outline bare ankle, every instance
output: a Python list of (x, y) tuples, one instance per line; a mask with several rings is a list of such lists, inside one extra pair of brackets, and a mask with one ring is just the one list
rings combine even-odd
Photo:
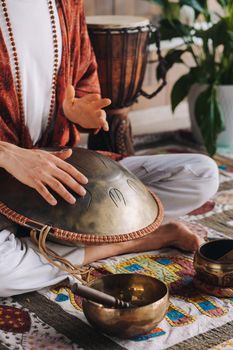
[(157, 250), (165, 247), (172, 246), (188, 251), (193, 251), (197, 249), (201, 242), (197, 235), (193, 234), (184, 223), (177, 221), (173, 221), (165, 225), (160, 226), (157, 230), (146, 236), (135, 240), (119, 243), (106, 245), (94, 246), (90, 246), (86, 247), (85, 252), (85, 259), (84, 264), (90, 263), (97, 260), (103, 259), (114, 256), (119, 255), (131, 253), (136, 253), (153, 250)]

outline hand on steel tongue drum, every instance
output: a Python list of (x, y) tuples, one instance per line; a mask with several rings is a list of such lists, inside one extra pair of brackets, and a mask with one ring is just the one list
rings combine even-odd
[(82, 185), (84, 185), (89, 181), (86, 177), (70, 164), (64, 161), (71, 156), (73, 150), (65, 150), (62, 152), (49, 152), (38, 149), (25, 149), (8, 143), (5, 147), (6, 157), (4, 157), (4, 169), (22, 183), (34, 189), (51, 205), (56, 205), (57, 201), (50, 190), (52, 190), (70, 204), (74, 204), (76, 199), (72, 195), (69, 190), (71, 189), (79, 195), (84, 196), (86, 191)]
[(84, 128), (91, 129), (99, 129), (103, 128), (104, 131), (108, 131), (109, 127), (106, 118), (106, 112), (102, 109), (111, 104), (111, 100), (107, 98), (102, 98), (97, 94), (88, 94), (80, 98), (75, 98), (75, 90), (73, 86), (69, 85), (66, 89), (65, 94), (65, 98), (63, 102), (63, 109), (66, 116), (70, 121), (79, 125)]

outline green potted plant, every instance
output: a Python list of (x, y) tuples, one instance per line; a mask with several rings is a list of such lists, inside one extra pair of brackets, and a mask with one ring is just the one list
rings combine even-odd
[[(173, 112), (182, 100), (189, 96), (194, 98), (193, 106), (195, 118), (192, 122), (197, 124), (202, 138), (208, 152), (212, 156), (216, 151), (217, 141), (219, 134), (223, 135), (225, 125), (231, 147), (233, 145), (233, 0), (217, 0), (219, 12), (215, 14), (208, 5), (207, 0), (177, 0), (176, 2), (167, 0), (148, 0), (155, 3), (160, 4), (163, 9), (163, 15), (160, 22), (161, 40), (170, 40), (176, 38), (182, 39), (182, 44), (175, 48), (169, 50), (164, 58), (167, 71), (173, 68), (173, 64), (183, 64), (187, 66), (188, 72), (179, 78), (174, 85), (171, 94), (171, 103)], [(184, 56), (191, 55), (193, 63), (188, 66)], [(157, 78), (161, 78), (162, 67), (159, 65), (157, 69)], [(224, 138), (228, 137), (224, 133)], [(232, 121), (228, 121), (229, 117)]]

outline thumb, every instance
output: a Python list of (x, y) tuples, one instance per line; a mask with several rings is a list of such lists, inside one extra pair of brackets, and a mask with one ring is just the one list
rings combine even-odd
[(72, 103), (75, 97), (75, 90), (73, 86), (72, 85), (68, 85), (65, 91), (65, 99), (68, 103), (68, 101)]
[(68, 158), (72, 155), (72, 149), (64, 149), (60, 151), (51, 152), (51, 154), (63, 160), (67, 159)]

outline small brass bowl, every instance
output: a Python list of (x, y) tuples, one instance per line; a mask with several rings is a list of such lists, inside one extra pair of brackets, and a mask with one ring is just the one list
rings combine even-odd
[(97, 303), (84, 299), (83, 302), (83, 310), (87, 319), (92, 326), (98, 330), (109, 335), (124, 338), (130, 338), (135, 336), (144, 334), (154, 328), (164, 317), (169, 305), (167, 286), (162, 282), (154, 278), (145, 275), (135, 274), (116, 274), (102, 277), (94, 281), (94, 282), (89, 286), (98, 290), (132, 303), (136, 307), (123, 309), (117, 308), (109, 308)]
[(228, 255), (233, 249), (233, 239), (218, 239), (213, 241), (208, 242), (200, 246), (194, 257), (194, 266), (196, 273), (196, 278), (201, 281), (205, 282), (207, 284), (215, 286), (224, 288), (229, 287), (233, 287), (233, 261), (228, 260), (224, 260), (224, 256)]

